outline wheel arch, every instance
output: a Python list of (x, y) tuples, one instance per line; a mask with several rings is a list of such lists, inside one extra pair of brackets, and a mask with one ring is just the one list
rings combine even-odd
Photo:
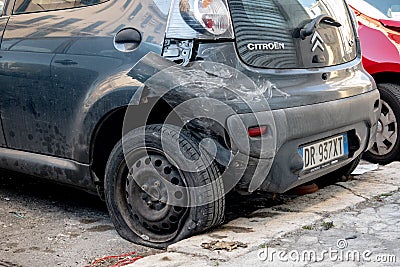
[[(124, 105), (112, 110), (103, 116), (94, 129), (91, 137), (90, 146), (90, 163), (92, 174), (94, 174), (95, 182), (102, 182), (103, 180), (107, 161), (110, 154), (115, 145), (121, 140), (123, 133), (124, 121), (126, 113), (128, 109), (128, 105)], [(163, 123), (169, 114), (172, 112), (173, 108), (162, 99), (159, 99), (156, 104), (152, 99), (148, 103), (136, 106), (129, 106), (129, 112), (135, 114), (148, 114), (148, 116), (142, 116), (139, 120), (135, 120), (135, 123), (128, 126), (131, 128), (137, 128), (149, 124)]]
[[(104, 115), (95, 128), (92, 135), (90, 145), (90, 164), (92, 173), (95, 181), (101, 185), (104, 177), (107, 161), (111, 152), (116, 144), (121, 140), (123, 133), (124, 121), (128, 106), (121, 106)], [(182, 127), (182, 122), (177, 114), (174, 113), (173, 108), (164, 99), (158, 99), (157, 102), (151, 100), (146, 104), (135, 106), (129, 106), (129, 114), (149, 114), (148, 117), (143, 115), (142, 120), (135, 120), (135, 123), (129, 125), (129, 129), (133, 129), (150, 124), (164, 124), (168, 116), (168, 123), (177, 126)], [(200, 123), (192, 122), (185, 126), (190, 129), (194, 137), (200, 139), (207, 137), (214, 139), (219, 146), (219, 152), (217, 156), (222, 162), (226, 161), (230, 154), (230, 140), (223, 126), (211, 121), (203, 121)]]
[(399, 79), (400, 72), (379, 72), (371, 74), (375, 80), (377, 84), (382, 83), (391, 83), (400, 85), (400, 77)]

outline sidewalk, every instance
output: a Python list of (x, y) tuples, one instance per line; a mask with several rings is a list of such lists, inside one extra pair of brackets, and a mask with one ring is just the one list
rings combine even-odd
[[(348, 244), (353, 249), (359, 249), (363, 250), (373, 243), (375, 256), (381, 253), (396, 254), (400, 262), (400, 233), (398, 229), (400, 222), (400, 195), (399, 191), (400, 183), (400, 163), (396, 162), (381, 168), (379, 170), (355, 177), (353, 181), (336, 184), (326, 187), (311, 195), (302, 196), (282, 205), (259, 210), (246, 218), (239, 218), (211, 232), (190, 238), (169, 246), (166, 253), (150, 256), (139, 261), (129, 266), (185, 266), (189, 263), (197, 267), (206, 266), (243, 266), (247, 265), (260, 266), (272, 265), (277, 266), (293, 266), (293, 262), (287, 263), (262, 261), (257, 257), (262, 249), (269, 247), (279, 250), (289, 251), (295, 248), (299, 250), (312, 249), (319, 251), (324, 246), (336, 248), (336, 242), (341, 239), (349, 238)], [(246, 248), (237, 248), (230, 252), (224, 251), (212, 251), (202, 248), (201, 244), (213, 241), (237, 241), (246, 244)], [(330, 262), (313, 263), (308, 266), (332, 266), (337, 264)], [(353, 262), (346, 262), (344, 266), (359, 266)], [(306, 265), (302, 262), (299, 266)]]

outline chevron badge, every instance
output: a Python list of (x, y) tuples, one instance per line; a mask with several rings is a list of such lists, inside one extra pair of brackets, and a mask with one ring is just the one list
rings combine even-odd
[(319, 48), (323, 51), (325, 50), (324, 43), (324, 41), (320, 35), (316, 30), (311, 39), (311, 44), (313, 45), (312, 50), (312, 52), (315, 52), (316, 49)]

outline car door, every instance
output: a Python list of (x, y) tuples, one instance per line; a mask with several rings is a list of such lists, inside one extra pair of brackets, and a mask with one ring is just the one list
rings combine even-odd
[(29, 151), (37, 151), (38, 147), (46, 147), (45, 153), (51, 150), (46, 144), (51, 140), (47, 140), (50, 125), (47, 119), (53, 104), (52, 84), (50, 70), (51, 61), (57, 50), (61, 49), (66, 40), (57, 36), (53, 36), (50, 29), (42, 26), (54, 21), (54, 16), (48, 12), (35, 12), (35, 8), (40, 4), (33, 4), (33, 1), (21, 1), (17, 0), (12, 14), (9, 18), (3, 37), (0, 50), (1, 55), (0, 62), (2, 66), (0, 76), (2, 84), (0, 88), (1, 97), (0, 102), (4, 134), (8, 147)]
[[(117, 79), (120, 72), (127, 71), (143, 56), (150, 51), (161, 52), (167, 15), (159, 11), (156, 4), (151, 1), (88, 0), (74, 1), (46, 0), (16, 0), (14, 10), (6, 29), (0, 51), (3, 55), (0, 61), (4, 66), (5, 72), (0, 78), (7, 83), (7, 87), (0, 87), (3, 122), (7, 144), (12, 148), (86, 162), (89, 158), (79, 159), (80, 151), (88, 151), (87, 135), (82, 135), (80, 126), (87, 107), (93, 104), (91, 97), (96, 101), (96, 90), (104, 84), (112, 83), (112, 79)], [(119, 51), (114, 46), (114, 39), (122, 29), (137, 29), (143, 32), (146, 27), (146, 33), (142, 33), (143, 40), (149, 44), (141, 46), (140, 52)], [(145, 16), (149, 17), (147, 24), (142, 24)], [(105, 92), (99, 92), (99, 97)]]
[[(10, 1), (0, 0), (0, 42), (1, 42), (5, 28), (10, 16), (9, 15), (11, 11), (11, 7), (13, 6), (13, 1)], [(3, 129), (3, 125), (1, 116), (0, 117), (0, 147), (5, 147), (6, 143)], [(0, 66), (0, 72), (2, 72), (2, 66)], [(0, 105), (0, 115), (1, 115), (1, 107)], [(1, 59), (2, 55), (0, 52), (0, 57)]]

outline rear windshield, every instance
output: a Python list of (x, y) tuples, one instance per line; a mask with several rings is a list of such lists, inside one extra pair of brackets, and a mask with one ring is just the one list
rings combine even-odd
[[(249, 19), (250, 19), (255, 23), (270, 27), (279, 26), (273, 24), (277, 21), (270, 21), (270, 24), (265, 25), (265, 20), (260, 19), (259, 14), (261, 13), (256, 10), (264, 10), (264, 16), (270, 16), (272, 12), (279, 12), (278, 16), (279, 16), (286, 21), (287, 25), (278, 25), (280, 26), (284, 26), (292, 28), (297, 27), (303, 22), (322, 14), (327, 14), (344, 23), (348, 18), (346, 9), (342, 0), (299, 0), (242, 0), (243, 6)], [(275, 10), (276, 7), (279, 10)]]
[[(294, 68), (315, 67), (340, 64), (354, 59), (356, 55), (354, 47), (354, 31), (347, 8), (343, 0), (229, 0), (233, 20), (237, 39), (239, 52), (243, 60), (251, 65), (259, 67), (276, 68)], [(301, 42), (293, 37), (295, 31), (301, 28), (319, 15), (325, 15), (329, 16), (342, 25), (341, 27), (333, 27), (326, 24), (320, 24), (317, 29), (324, 40), (324, 51), (326, 55), (322, 55), (326, 59), (318, 63), (311, 63), (308, 58), (304, 58), (305, 54), (310, 54), (316, 50), (312, 51), (305, 42), (310, 43), (311, 38)], [(278, 43), (275, 48), (263, 53), (258, 53), (253, 50), (249, 51), (248, 43), (252, 49), (254, 44), (263, 44)]]

